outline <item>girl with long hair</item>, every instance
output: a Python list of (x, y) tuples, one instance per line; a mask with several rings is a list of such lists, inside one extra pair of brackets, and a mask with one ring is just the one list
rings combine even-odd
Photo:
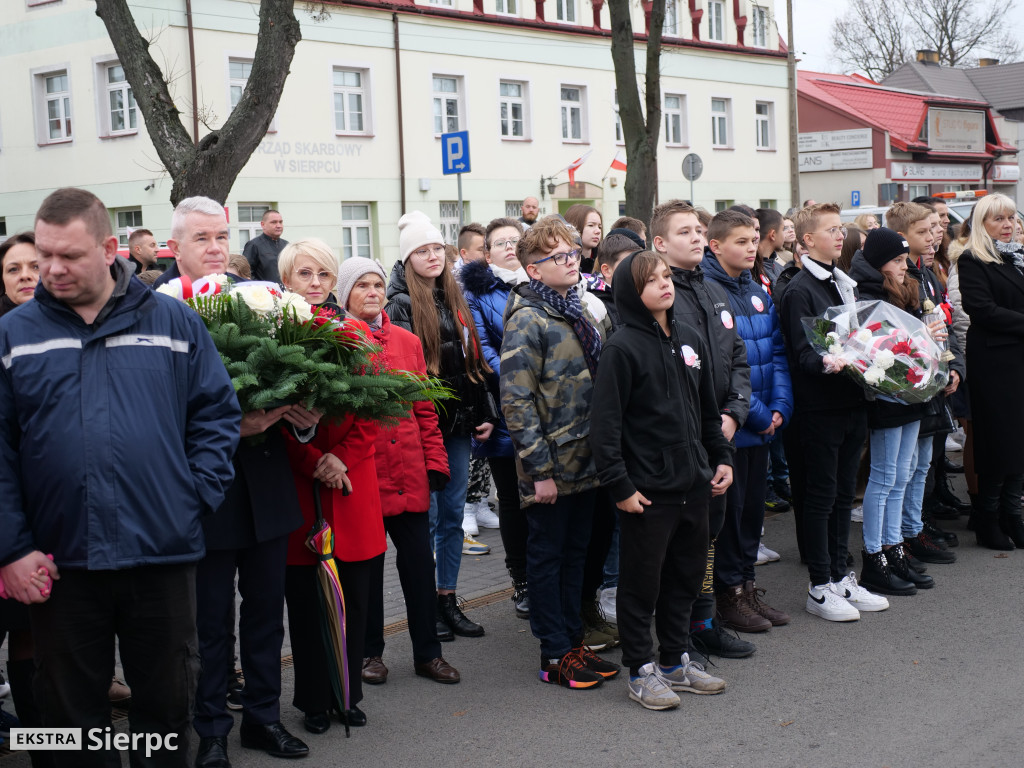
[(597, 253), (597, 248), (602, 238), (602, 217), (598, 210), (592, 206), (583, 204), (574, 204), (564, 214), (565, 220), (576, 229), (580, 237), (581, 250), (580, 263), (580, 272), (587, 275), (593, 271)]

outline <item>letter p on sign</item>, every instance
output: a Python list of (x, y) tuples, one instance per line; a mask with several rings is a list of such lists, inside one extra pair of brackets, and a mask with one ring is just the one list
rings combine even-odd
[(468, 131), (460, 131), (441, 135), (443, 160), (442, 165), (442, 171), (444, 175), (467, 173), (471, 171)]

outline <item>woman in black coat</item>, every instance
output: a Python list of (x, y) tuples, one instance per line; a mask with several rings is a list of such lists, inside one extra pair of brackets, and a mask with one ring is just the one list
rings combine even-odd
[(980, 498), (976, 531), (979, 544), (988, 548), (1006, 550), (1024, 546), (1024, 523), (1021, 518), (1021, 496), (1024, 489), (1024, 400), (1019, 396), (1024, 380), (1024, 246), (1013, 242), (1016, 211), (1014, 203), (1007, 196), (996, 194), (982, 198), (975, 208), (970, 238), (957, 263), (963, 306), (972, 321), (967, 334), (967, 359), (970, 401), (974, 425), (974, 457), (979, 479)]

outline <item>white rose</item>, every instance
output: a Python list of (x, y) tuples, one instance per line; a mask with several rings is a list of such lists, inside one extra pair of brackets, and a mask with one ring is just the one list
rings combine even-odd
[(883, 370), (887, 370), (892, 367), (895, 362), (895, 356), (891, 350), (883, 349), (877, 352), (874, 358), (873, 365)]
[(290, 316), (294, 315), (299, 322), (307, 322), (313, 318), (313, 312), (308, 302), (299, 294), (286, 291), (281, 300), (281, 307), (284, 312)]
[(254, 313), (266, 317), (274, 314), (276, 306), (275, 297), (262, 286), (254, 286), (240, 283), (231, 293), (242, 300)]
[(181, 286), (180, 281), (171, 281), (160, 286), (156, 290), (156, 292), (166, 295), (178, 300), (181, 300)]
[(843, 353), (843, 348), (840, 344), (836, 343), (832, 343), (828, 348), (828, 354), (837, 357), (841, 356)]
[(884, 380), (885, 376), (884, 370), (878, 367), (873, 365), (866, 370), (863, 375), (866, 383), (870, 385), (875, 386), (879, 384)]
[(826, 334), (826, 340), (827, 344), (832, 345), (838, 344), (840, 340), (839, 335), (835, 332), (830, 332)]
[(860, 329), (856, 335), (856, 339), (863, 344), (867, 344), (871, 342), (873, 335), (871, 331), (867, 329)]
[(205, 276), (202, 279), (218, 285), (222, 287), (226, 286), (229, 282), (226, 274), (220, 273), (212, 273)]

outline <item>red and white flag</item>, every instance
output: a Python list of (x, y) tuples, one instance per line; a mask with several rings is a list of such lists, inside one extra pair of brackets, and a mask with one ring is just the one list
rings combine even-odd
[(616, 154), (610, 166), (610, 169), (615, 169), (623, 171), (627, 171), (627, 160), (624, 151), (619, 150)]
[(582, 166), (582, 165), (589, 157), (592, 153), (593, 149), (589, 151), (569, 164), (566, 169), (568, 173), (570, 183), (575, 183), (575, 171)]

